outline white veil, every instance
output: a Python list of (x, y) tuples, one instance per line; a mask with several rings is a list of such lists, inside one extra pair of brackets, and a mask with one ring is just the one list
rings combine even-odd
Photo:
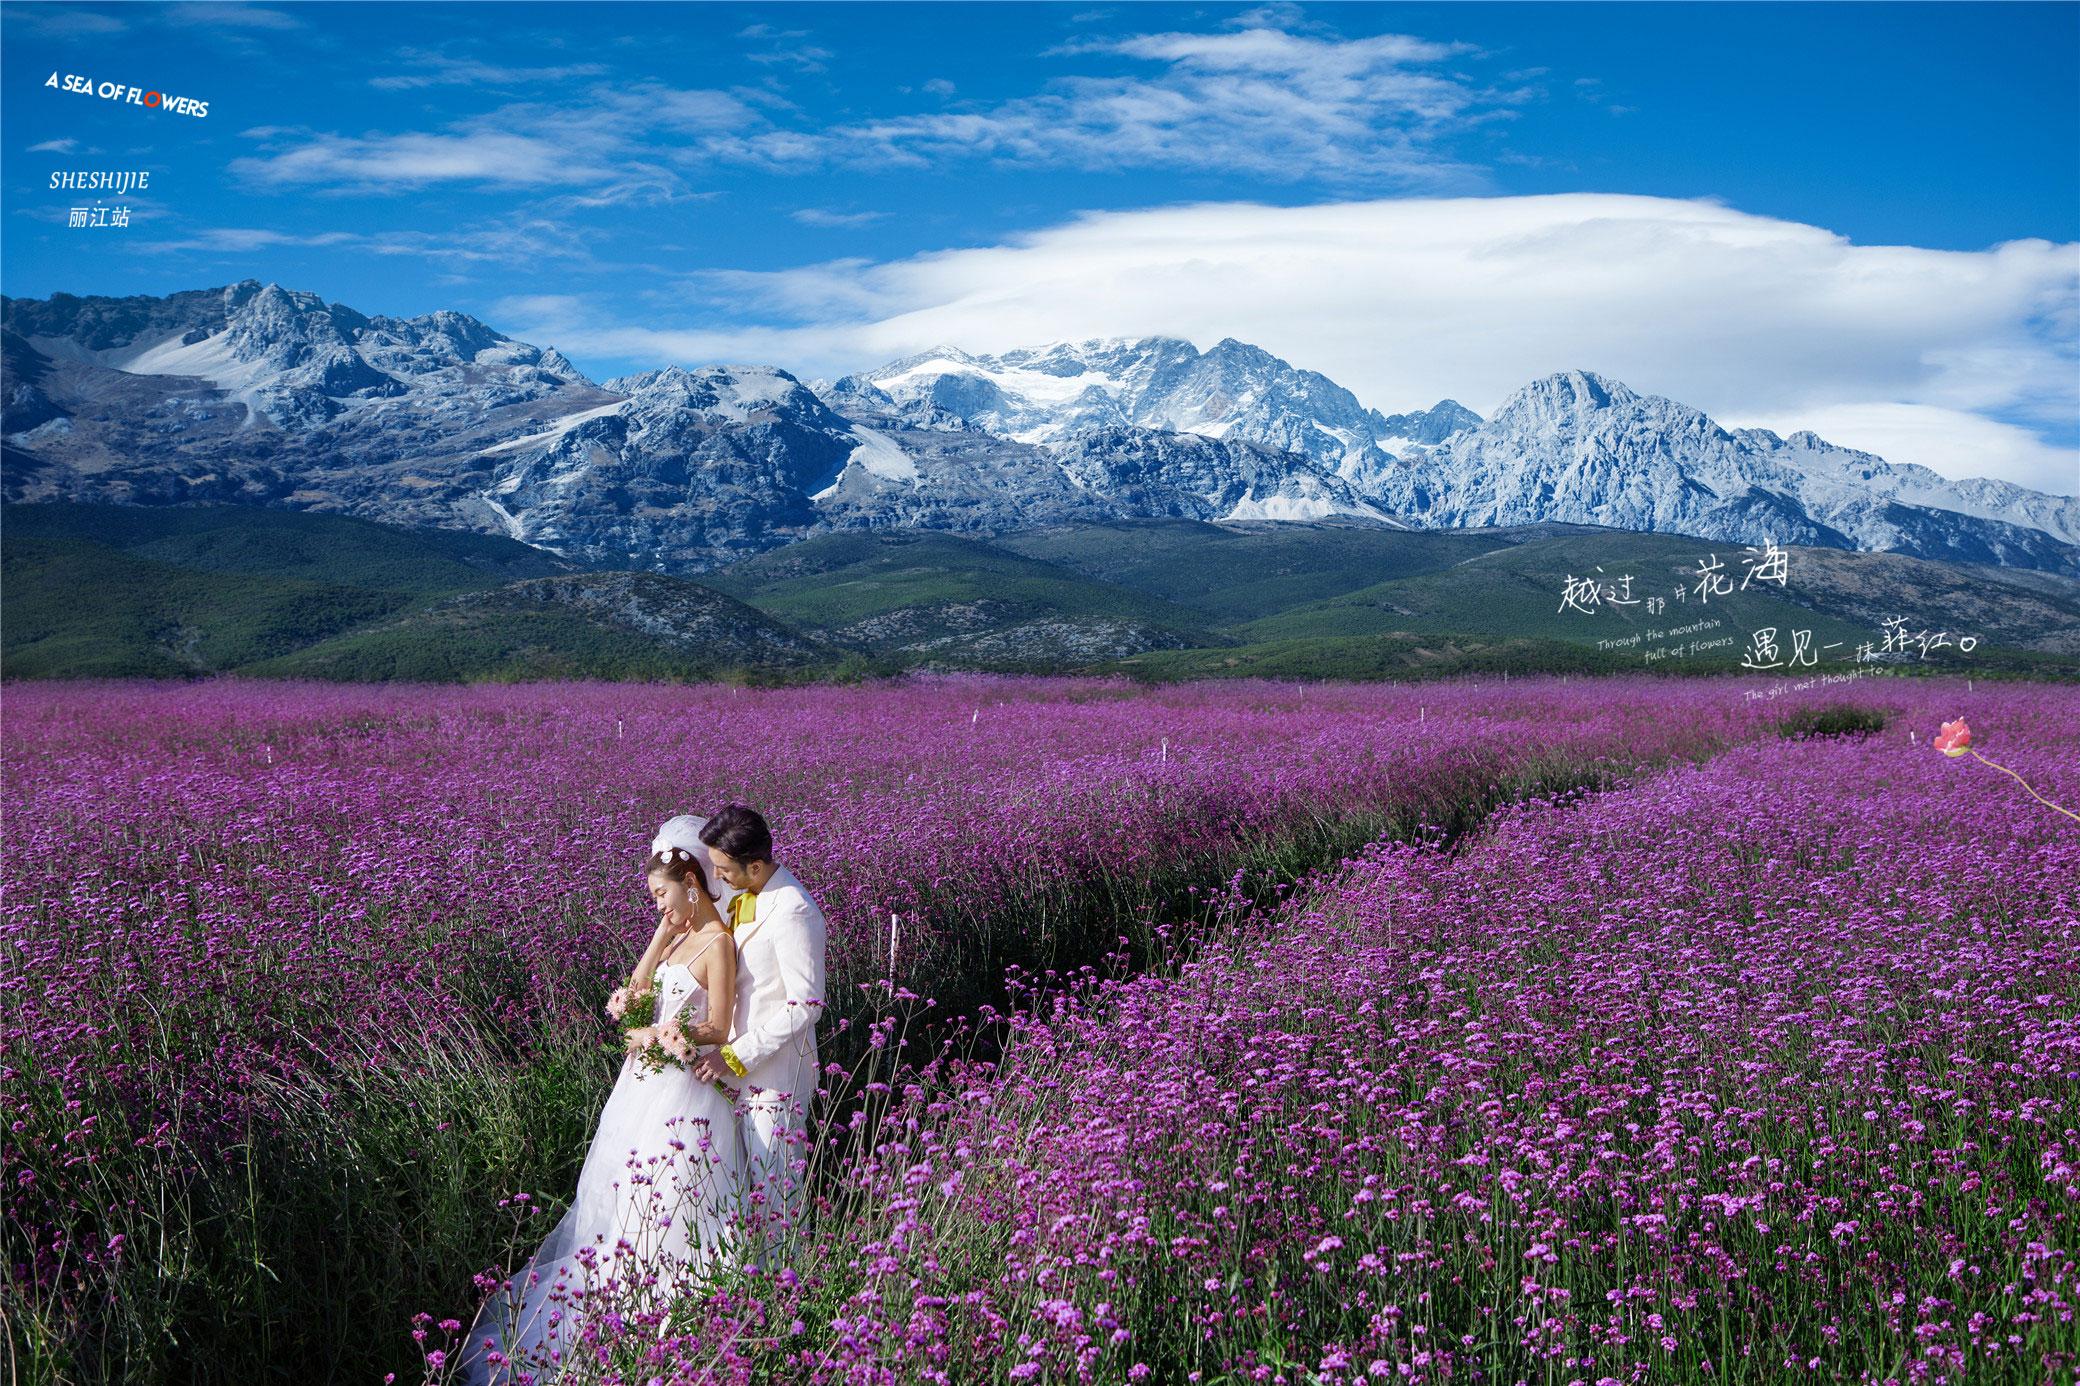
[(682, 813), (666, 821), (651, 841), (651, 853), (662, 855), (677, 849), (695, 857), (700, 862), (702, 878), (707, 881), (709, 898), (715, 902), (726, 920), (728, 902), (737, 892), (718, 876), (707, 854), (707, 847), (701, 842), (699, 834), (708, 821), (706, 817)]

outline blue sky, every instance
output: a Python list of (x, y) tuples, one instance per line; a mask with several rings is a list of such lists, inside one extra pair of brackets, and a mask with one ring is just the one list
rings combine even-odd
[[(377, 314), (461, 308), (522, 339), (558, 346), (595, 379), (668, 361), (767, 360), (809, 376), (865, 367), (943, 339), (978, 351), (1084, 335), (1238, 336), (1329, 374), (1389, 413), (1451, 396), (1484, 413), (1535, 374), (1582, 366), (1704, 408), (1725, 423), (1798, 428), (1940, 470), (2080, 489), (2080, 4), (835, 5), (173, 4), (0, 6), (4, 59), (3, 289), (10, 295), (162, 293), (259, 277)], [(60, 168), (151, 170), (127, 228), (68, 228), (66, 209), (94, 198), (47, 188)], [(54, 71), (207, 100), (203, 119), (49, 88)]]

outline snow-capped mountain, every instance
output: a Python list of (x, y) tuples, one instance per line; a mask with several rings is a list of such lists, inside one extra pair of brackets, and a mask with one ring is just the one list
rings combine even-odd
[(1725, 431), (1700, 411), (1660, 396), (1643, 395), (1592, 371), (1567, 371), (1541, 378), (1516, 391), (1479, 428), (1455, 434), (1437, 448), (1411, 454), (1407, 468), (1382, 478), (1374, 497), (1383, 505), (1423, 527), (1503, 525), (1559, 520), (1756, 543), (1772, 538), (1781, 543), (1899, 552), (1921, 557), (2025, 567), (2068, 567), (2080, 535), (2080, 499), (2050, 496), (1997, 482), (1953, 483), (1921, 467), (1893, 467), (1870, 454), (1833, 447), (1806, 431), (1784, 440), (1765, 430)]
[(1256, 446), (1245, 441), (1114, 425), (1083, 428), (1056, 439), (1050, 449), (1071, 481), (1089, 492), (1111, 496), (1137, 514), (1215, 521), (1260, 520), (1316, 520), (1334, 516), (1370, 520), (1400, 528), (1407, 527), (1361, 497), (1347, 482), (1329, 470), (1294, 466), (1294, 455)]
[(480, 495), (511, 537), (594, 563), (615, 555), (643, 555), (643, 567), (696, 568), (727, 556), (733, 535), (804, 529), (818, 518), (807, 496), (835, 479), (855, 446), (848, 425), (787, 373), (764, 367), (713, 367), (691, 372), (675, 366), (617, 378), (602, 387), (619, 400), (557, 419), (546, 429), (485, 447), (477, 460), (490, 466)]
[(405, 320), (367, 316), (307, 294), (249, 281), (220, 290), (161, 298), (7, 302), (7, 496), (144, 502), (231, 501), (342, 511), (372, 518), (496, 531), (588, 563), (695, 572), (829, 529), (923, 526), (984, 533), (1043, 523), (1179, 515), (1208, 519), (1343, 517), (1361, 523), (1394, 521), (1304, 456), (1132, 426), (1110, 425), (1099, 443), (1070, 429), (1056, 447), (1000, 436), (921, 400), (900, 403), (860, 381), (823, 399), (785, 370), (765, 365), (665, 367), (592, 384), (557, 352), (515, 341), (460, 313)]
[(309, 428), (335, 419), (357, 406), (432, 390), (479, 410), (541, 398), (562, 388), (590, 384), (562, 354), (509, 339), (468, 315), (444, 310), (412, 319), (369, 317), (311, 295), (249, 280), (222, 289), (155, 299), (107, 300), (55, 295), (48, 301), (8, 301), (8, 327), (45, 355), (118, 370), (130, 375), (181, 377), (203, 380), (246, 411), (246, 426), (264, 419), (284, 428)]
[(1321, 520), (1424, 527), (1561, 520), (1741, 541), (1819, 544), (2080, 573), (2080, 502), (1987, 480), (1957, 482), (1798, 434), (1722, 429), (1699, 411), (1586, 371), (1560, 372), (1524, 386), (1485, 421), (1449, 399), (1414, 413), (1382, 415), (1333, 382), (1231, 338), (1204, 352), (1175, 338), (1097, 339), (983, 356), (942, 348), (830, 383), (806, 384), (776, 365), (666, 366), (593, 384), (557, 351), (517, 341), (462, 313), (372, 318), (314, 295), (252, 281), (160, 297), (0, 299), (5, 497), (155, 504), (212, 501), (331, 511), (396, 522), (503, 533), (589, 564), (694, 573), (828, 530), (921, 527), (981, 534), (1076, 521), (1178, 516), (1220, 522)]
[(1101, 435), (1073, 434), (1053, 448), (1002, 438), (925, 410), (877, 411), (865, 396), (852, 396), (848, 418), (787, 372), (770, 367), (728, 366), (649, 371), (605, 381), (602, 388), (623, 398), (482, 450), (495, 467), (481, 494), (510, 536), (593, 562), (625, 561), (628, 554), (675, 571), (695, 571), (825, 529), (908, 526), (988, 533), (1040, 523), (1167, 516), (1207, 519), (1344, 516), (1384, 524), (1395, 522), (1304, 459), (1238, 444), (1125, 427)]
[(1296, 369), (1266, 350), (1229, 338), (1203, 353), (1187, 341), (1160, 336), (1143, 338), (1098, 338), (982, 356), (943, 346), (851, 378), (904, 406), (926, 403), (989, 431), (1021, 441), (1047, 443), (1084, 428), (1131, 425), (1243, 442), (1307, 457), (1363, 492), (1413, 443), (1433, 444), (1480, 422), (1477, 415), (1448, 399), (1426, 411), (1389, 417), (1362, 405), (1348, 390), (1316, 372)]

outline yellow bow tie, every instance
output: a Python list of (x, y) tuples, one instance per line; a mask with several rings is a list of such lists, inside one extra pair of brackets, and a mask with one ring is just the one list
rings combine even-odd
[(755, 915), (756, 892), (746, 890), (740, 892), (731, 899), (729, 928), (732, 933), (743, 924), (751, 922)]

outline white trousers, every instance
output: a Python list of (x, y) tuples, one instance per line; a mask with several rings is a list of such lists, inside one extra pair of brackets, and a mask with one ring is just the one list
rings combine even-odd
[(811, 1150), (807, 1131), (816, 1093), (817, 1060), (812, 1054), (797, 1062), (790, 1086), (741, 1094), (747, 1108), (740, 1123), (745, 1152), (746, 1214), (765, 1233), (763, 1254), (754, 1239), (741, 1259), (753, 1263), (785, 1264), (788, 1241), (803, 1230), (807, 1198), (804, 1177)]

